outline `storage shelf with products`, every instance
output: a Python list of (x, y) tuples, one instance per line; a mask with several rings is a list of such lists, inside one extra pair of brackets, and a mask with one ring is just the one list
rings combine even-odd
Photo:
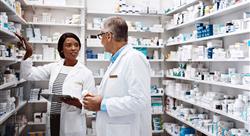
[(199, 131), (208, 136), (216, 136), (212, 134), (202, 128), (197, 127), (193, 124), (190, 122), (185, 120), (185, 119), (178, 117), (174, 114), (168, 111), (166, 111), (166, 114), (178, 120), (191, 127)]
[(165, 129), (166, 132), (171, 136), (180, 136), (173, 133), (168, 130)]
[(18, 22), (22, 24), (26, 24), (26, 22), (21, 16), (16, 13), (15, 8), (8, 5), (4, 0), (0, 0), (0, 8), (1, 6), (0, 11), (7, 12), (10, 20), (16, 22)]
[(217, 17), (232, 13), (239, 10), (240, 9), (242, 9), (250, 6), (250, 1), (244, 1), (246, 2), (241, 2), (237, 4), (231, 6), (227, 8), (213, 12), (210, 14), (197, 18), (196, 19), (189, 22), (184, 23), (176, 26), (170, 27), (165, 30), (169, 30), (168, 31), (170, 30), (179, 29), (189, 25), (195, 24), (198, 20), (199, 21), (203, 20)]
[(25, 102), (20, 103), (15, 109), (5, 114), (0, 117), (0, 124), (4, 123), (7, 119), (18, 111), (22, 108), (27, 104), (26, 100)]
[(28, 41), (29, 43), (34, 44), (57, 44), (57, 42), (53, 42), (39, 41)]
[[(146, 46), (140, 45), (142, 46), (132, 46), (135, 48), (142, 48), (155, 49), (162, 49), (165, 47), (163, 46)], [(87, 45), (88, 48), (105, 48), (101, 45)]]
[(185, 9), (186, 8), (199, 2), (197, 1), (199, 0), (194, 0), (190, 2), (182, 5), (171, 10), (164, 15), (167, 15), (168, 16), (178, 12)]
[(232, 88), (245, 90), (250, 91), (250, 86), (244, 85), (236, 85), (228, 83), (221, 82), (217, 81), (219, 82), (211, 81), (200, 80), (185, 78), (186, 77), (171, 76), (167, 75), (166, 77), (169, 78), (182, 80), (191, 81), (199, 83), (214, 85), (226, 87)]
[(176, 99), (190, 104), (206, 109), (215, 113), (217, 113), (221, 115), (225, 116), (240, 122), (243, 123), (248, 124), (250, 123), (246, 121), (241, 118), (231, 114), (225, 112), (221, 110), (219, 110), (212, 108), (207, 105), (206, 105), (199, 101), (192, 100), (179, 97), (174, 96), (169, 94), (166, 94), (166, 95)]
[(69, 24), (55, 23), (51, 23), (37, 22), (29, 22), (27, 23), (31, 25), (46, 26), (56, 26), (60, 27), (58, 26), (63, 27), (63, 26), (70, 27), (84, 27), (84, 24)]
[(143, 17), (159, 17), (162, 15), (160, 14), (144, 14), (132, 13), (134, 14), (128, 13), (127, 14), (121, 13), (102, 13), (91, 11), (93, 12), (89, 12), (86, 14), (91, 15), (100, 15), (115, 16), (128, 16)]
[(189, 60), (185, 61), (179, 60), (173, 60), (169, 59), (169, 61), (167, 58), (166, 62), (222, 62), (220, 63), (229, 62), (249, 62), (250, 60), (250, 58), (245, 58), (247, 59), (220, 59), (222, 60), (218, 59), (209, 59), (195, 60)]
[(164, 132), (164, 130), (152, 130), (152, 133), (155, 134), (160, 134)]
[[(128, 32), (137, 33), (157, 33), (155, 34), (159, 33), (163, 33), (163, 31), (159, 32), (149, 31), (142, 31), (132, 30), (128, 30)], [(87, 31), (101, 31), (101, 29), (92, 28), (88, 28)]]
[(14, 33), (6, 29), (0, 28), (0, 37), (12, 38), (16, 38), (15, 37)]
[(30, 6), (34, 8), (44, 8), (59, 9), (84, 9), (84, 7), (83, 6), (73, 5), (61, 5), (63, 6), (59, 5), (48, 5), (40, 4), (42, 5), (34, 4), (30, 4), (28, 2), (26, 6)]
[(10, 88), (15, 87), (18, 85), (23, 83), (27, 81), (23, 79), (19, 80), (21, 81), (16, 81), (5, 83), (1, 85), (0, 86), (0, 90), (6, 89)]
[(172, 46), (186, 44), (198, 42), (209, 40), (221, 38), (226, 37), (240, 35), (246, 34), (250, 33), (250, 30), (246, 30), (242, 31), (237, 31), (229, 33), (221, 34), (216, 35), (202, 38), (197, 38), (199, 39), (185, 41), (183, 42), (169, 43), (165, 46), (169, 47), (167, 46)]

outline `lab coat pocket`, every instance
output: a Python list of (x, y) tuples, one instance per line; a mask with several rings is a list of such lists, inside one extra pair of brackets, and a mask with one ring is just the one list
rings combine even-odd
[(64, 132), (65, 135), (71, 135), (75, 134), (76, 135), (84, 132), (85, 130), (86, 124), (82, 122), (84, 122), (84, 120), (83, 115), (78, 112), (80, 111), (72, 111), (70, 112), (68, 111), (64, 113), (65, 117), (64, 115), (63, 125), (62, 123), (63, 127), (64, 128), (62, 128)]
[(131, 125), (129, 124), (107, 124), (106, 129), (107, 127), (106, 132), (106, 136), (132, 136), (131, 133)]

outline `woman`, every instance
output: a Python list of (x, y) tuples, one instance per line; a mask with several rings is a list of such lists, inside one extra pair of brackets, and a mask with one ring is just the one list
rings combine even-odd
[(94, 79), (91, 71), (82, 64), (76, 59), (79, 53), (81, 46), (80, 40), (75, 34), (71, 33), (64, 33), (60, 38), (58, 42), (58, 51), (62, 60), (56, 63), (47, 64), (43, 66), (33, 67), (31, 61), (25, 60), (32, 55), (32, 48), (22, 36), (16, 35), (25, 46), (26, 48), (26, 53), (24, 57), (24, 61), (21, 62), (21, 73), (23, 78), (27, 80), (49, 80), (49, 90), (53, 93), (70, 95), (76, 99), (65, 100), (61, 103), (57, 103), (53, 102), (48, 105), (48, 112), (50, 116), (47, 120), (47, 125), (50, 125), (46, 131), (46, 135), (57, 136), (86, 136), (86, 122), (85, 115), (81, 112), (82, 106), (79, 100), (84, 90), (88, 90), (95, 91), (94, 83)]

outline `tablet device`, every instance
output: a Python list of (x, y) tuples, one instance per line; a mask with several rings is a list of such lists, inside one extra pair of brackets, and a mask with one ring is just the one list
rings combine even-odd
[(50, 93), (41, 93), (40, 95), (44, 97), (46, 99), (53, 102), (61, 102), (62, 99), (75, 99), (75, 98), (69, 95), (58, 94)]

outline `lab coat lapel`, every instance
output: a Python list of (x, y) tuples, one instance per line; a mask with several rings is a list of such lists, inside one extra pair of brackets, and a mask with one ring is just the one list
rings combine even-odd
[(109, 78), (110, 73), (117, 67), (120, 62), (122, 58), (131, 48), (129, 45), (128, 47), (127, 47), (124, 49), (123, 50), (114, 63), (113, 65), (112, 63), (111, 67), (110, 65), (106, 72), (104, 76), (100, 85), (100, 90), (99, 94), (103, 94), (104, 92), (103, 93), (103, 88), (105, 88), (106, 83), (108, 78)]

